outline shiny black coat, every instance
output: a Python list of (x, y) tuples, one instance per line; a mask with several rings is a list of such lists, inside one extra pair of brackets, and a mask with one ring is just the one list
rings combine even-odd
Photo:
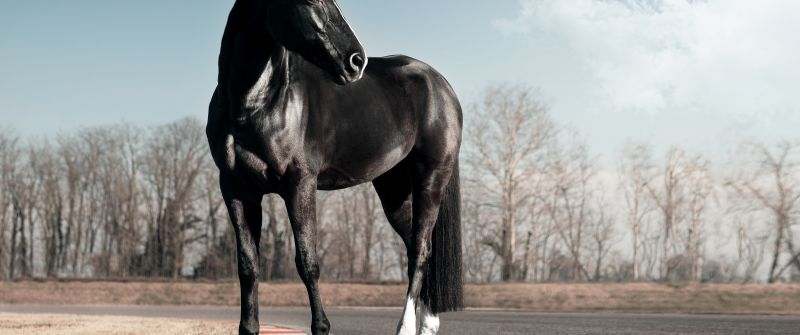
[(242, 295), (240, 334), (258, 334), (258, 263), (261, 226), (261, 200), (264, 194), (278, 193), (285, 201), (294, 236), (298, 272), (308, 291), (312, 314), (312, 334), (327, 334), (331, 326), (324, 312), (318, 286), (320, 271), (316, 256), (316, 189), (334, 190), (372, 181), (388, 219), (407, 245), (409, 261), (409, 299), (419, 299), (435, 313), (462, 308), (460, 221), (459, 217), (458, 160), (462, 123), (461, 107), (450, 85), (437, 71), (420, 61), (403, 56), (368, 59), (332, 0), (237, 0), (229, 17), (220, 51), (218, 85), (211, 100), (206, 131), (212, 156), (220, 171), (220, 187), (236, 234), (238, 270)]

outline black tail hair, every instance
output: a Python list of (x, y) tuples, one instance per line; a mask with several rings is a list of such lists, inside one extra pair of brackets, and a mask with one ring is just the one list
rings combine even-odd
[(428, 262), (428, 266), (422, 288), (421, 295), (423, 302), (436, 314), (445, 312), (463, 310), (464, 306), (463, 297), (463, 282), (461, 228), (461, 221), (460, 214), (461, 208), (458, 160), (456, 160), (454, 169), (444, 195), (439, 211), (436, 223), (431, 236), (431, 250)]

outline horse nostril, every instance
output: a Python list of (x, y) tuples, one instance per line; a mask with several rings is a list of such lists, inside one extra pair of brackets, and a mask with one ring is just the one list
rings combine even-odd
[(350, 60), (350, 70), (353, 72), (358, 72), (363, 69), (364, 64), (365, 66), (365, 61), (363, 56), (359, 53), (355, 53), (351, 55)]

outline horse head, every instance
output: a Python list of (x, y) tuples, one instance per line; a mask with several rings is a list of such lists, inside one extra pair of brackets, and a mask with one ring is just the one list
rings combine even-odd
[(362, 46), (342, 14), (335, 0), (259, 0), (264, 5), (267, 13), (266, 22), (267, 28), (275, 40), (289, 50), (297, 53), (310, 62), (328, 72), (337, 83), (341, 85), (354, 82), (360, 79), (367, 64), (367, 58)]

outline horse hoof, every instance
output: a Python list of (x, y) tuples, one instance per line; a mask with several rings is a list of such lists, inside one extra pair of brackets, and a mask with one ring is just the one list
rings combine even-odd
[(260, 328), (257, 322), (255, 326), (251, 325), (247, 325), (243, 323), (240, 323), (239, 327), (238, 332), (239, 335), (255, 335), (259, 334), (259, 333)]
[(322, 323), (316, 324), (312, 324), (312, 334), (315, 335), (328, 335), (330, 332), (330, 323), (327, 319), (320, 322)]
[(397, 334), (398, 335), (416, 335), (416, 331), (415, 327), (402, 326), (398, 329)]
[(420, 330), (418, 335), (436, 335), (438, 332), (438, 327), (430, 327), (422, 326)]

